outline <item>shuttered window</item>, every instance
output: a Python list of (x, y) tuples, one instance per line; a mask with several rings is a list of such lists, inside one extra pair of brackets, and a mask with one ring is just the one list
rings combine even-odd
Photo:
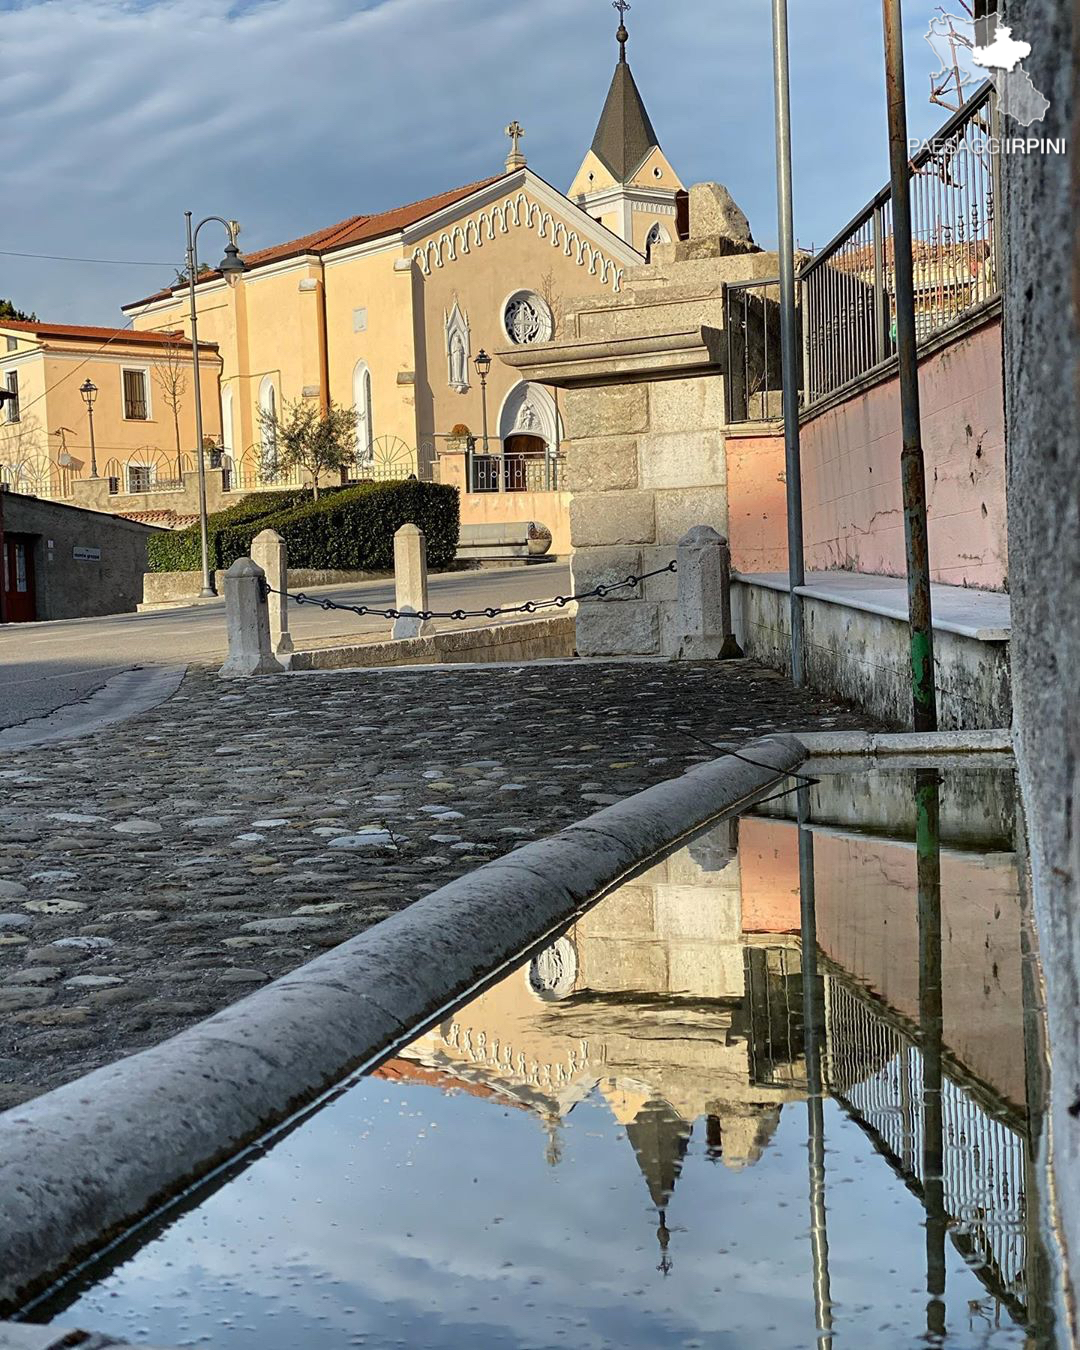
[(124, 369), (122, 373), (124, 409), (124, 418), (130, 420), (148, 420), (146, 377), (145, 371)]
[(5, 402), (6, 420), (10, 423), (20, 422), (19, 384), (17, 371), (7, 372), (5, 379), (5, 388), (15, 396)]

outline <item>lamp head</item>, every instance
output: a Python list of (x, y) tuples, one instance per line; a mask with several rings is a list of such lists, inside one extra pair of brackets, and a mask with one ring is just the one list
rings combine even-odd
[(218, 270), (231, 287), (235, 287), (246, 269), (246, 265), (235, 243), (230, 240), (224, 252), (224, 257), (219, 265)]
[(486, 378), (490, 371), (492, 363), (491, 357), (487, 354), (485, 350), (481, 349), (474, 361), (476, 370), (481, 379)]
[(92, 409), (98, 393), (98, 389), (88, 377), (80, 387), (79, 391), (89, 411)]

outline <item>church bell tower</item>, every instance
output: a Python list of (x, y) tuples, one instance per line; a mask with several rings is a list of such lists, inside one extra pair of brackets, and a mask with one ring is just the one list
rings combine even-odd
[(676, 197), (685, 187), (664, 154), (627, 60), (626, 48), (629, 37), (624, 16), (631, 7), (627, 0), (613, 0), (621, 18), (618, 31), (619, 59), (593, 142), (568, 194), (573, 201), (646, 257), (654, 244), (674, 242), (677, 238)]

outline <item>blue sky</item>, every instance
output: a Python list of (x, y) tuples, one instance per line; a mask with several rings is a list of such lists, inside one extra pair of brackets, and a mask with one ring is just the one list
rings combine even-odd
[[(239, 218), (245, 248), (265, 247), (353, 214), (408, 202), (500, 170), (507, 148), (501, 129), (515, 116), (524, 124), (530, 166), (565, 191), (592, 137), (615, 59), (616, 16), (607, 0), (125, 0), (0, 0), (3, 28), (0, 111), (6, 131), (0, 165), (4, 186), (0, 250), (150, 262), (145, 268), (49, 262), (0, 255), (0, 294), (50, 320), (111, 323), (120, 320), (118, 305), (164, 285), (183, 252), (183, 209)], [(767, 0), (636, 0), (630, 16), (630, 59), (664, 148), (686, 182), (715, 179), (726, 184), (749, 215), (760, 244), (776, 241), (770, 6)], [(887, 179), (880, 8), (873, 0), (798, 0), (790, 6), (797, 234), (803, 245), (824, 243)], [(926, 101), (933, 56), (922, 38), (935, 7), (931, 0), (906, 0), (911, 134), (927, 134), (945, 118)]]

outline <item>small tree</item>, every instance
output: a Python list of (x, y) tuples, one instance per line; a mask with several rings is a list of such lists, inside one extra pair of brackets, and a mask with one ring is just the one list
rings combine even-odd
[(180, 408), (188, 388), (186, 353), (178, 346), (169, 345), (165, 355), (157, 360), (153, 367), (153, 376), (172, 415), (174, 430), (177, 473), (177, 480), (183, 483), (183, 466), (180, 429)]
[(16, 308), (9, 299), (0, 298), (0, 320), (6, 319), (19, 321), (36, 322), (36, 315), (32, 313), (26, 313)]
[(260, 409), (260, 419), (265, 442), (273, 443), (276, 465), (285, 472), (298, 467), (311, 476), (314, 499), (318, 500), (320, 479), (328, 473), (338, 472), (356, 457), (358, 414), (354, 408), (345, 408), (330, 402), (324, 412), (314, 401), (303, 398), (286, 402), (279, 414)]

